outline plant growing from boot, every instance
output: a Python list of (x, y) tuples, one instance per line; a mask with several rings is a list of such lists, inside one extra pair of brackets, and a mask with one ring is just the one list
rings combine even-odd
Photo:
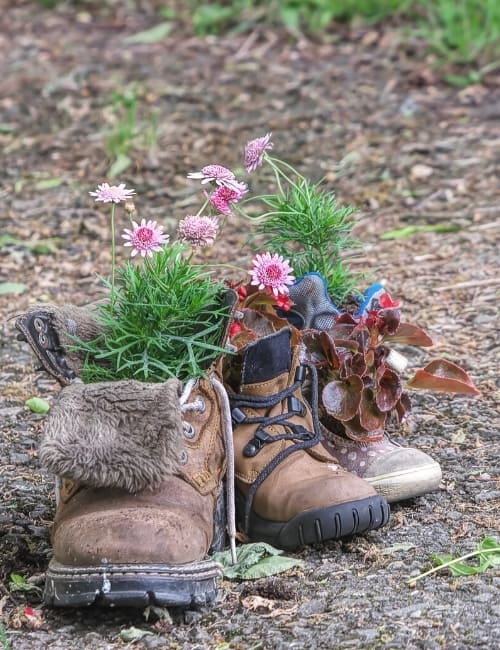
[(388, 421), (394, 416), (402, 423), (411, 409), (411, 400), (405, 388), (422, 389), (454, 393), (479, 394), (467, 373), (454, 363), (444, 359), (433, 360), (422, 369), (417, 370), (412, 378), (404, 384), (401, 375), (406, 366), (406, 359), (389, 346), (395, 343), (427, 347), (433, 344), (431, 338), (419, 327), (401, 321), (397, 302), (393, 301), (388, 293), (383, 293), (379, 297), (375, 307), (369, 310), (366, 315), (354, 315), (347, 313), (340, 315), (331, 329), (326, 331), (308, 330), (302, 332), (302, 339), (309, 358), (317, 367), (321, 385), (322, 421), (328, 429), (336, 433), (346, 432), (352, 440), (374, 440), (381, 439)]
[(85, 382), (104, 381), (132, 378), (142, 381), (159, 382), (174, 376), (182, 380), (204, 374), (215, 356), (226, 351), (219, 345), (221, 338), (221, 323), (227, 318), (229, 309), (223, 300), (224, 286), (222, 282), (212, 280), (204, 266), (192, 264), (186, 255), (187, 247), (177, 242), (163, 248), (151, 258), (147, 257), (139, 266), (128, 261), (119, 272), (113, 301), (103, 303), (99, 308), (98, 319), (104, 333), (89, 343), (80, 343), (80, 349), (87, 354), (82, 378)]
[(265, 162), (274, 171), (277, 193), (258, 196), (251, 200), (261, 201), (268, 209), (255, 220), (255, 236), (262, 235), (268, 248), (283, 256), (292, 255), (295, 274), (299, 277), (311, 271), (319, 272), (326, 280), (329, 294), (334, 301), (341, 304), (349, 297), (359, 292), (357, 286), (361, 274), (352, 272), (344, 258), (346, 254), (353, 255), (360, 244), (351, 234), (355, 224), (353, 207), (339, 205), (334, 192), (326, 189), (321, 181), (314, 183), (303, 176), (289, 164), (277, 158), (271, 157), (267, 152), (272, 146), (269, 135), (246, 144), (246, 168), (250, 173)]
[[(178, 223), (178, 241), (169, 244), (170, 238), (156, 221), (131, 221), (131, 227), (123, 229), (124, 246), (131, 248), (131, 257), (142, 258), (142, 264), (127, 261), (124, 267), (115, 272), (115, 204), (126, 201), (125, 210), (131, 215), (135, 214), (135, 206), (128, 200), (135, 191), (125, 189), (125, 185), (113, 186), (103, 182), (92, 195), (98, 201), (112, 203), (111, 221), (112, 263), (111, 281), (103, 280), (105, 287), (109, 289), (110, 299), (97, 306), (96, 319), (103, 333), (91, 341), (75, 340), (74, 349), (86, 355), (82, 375), (85, 382), (108, 381), (130, 378), (157, 383), (173, 376), (183, 380), (204, 374), (212, 361), (225, 350), (220, 344), (224, 337), (223, 323), (227, 321), (230, 309), (223, 296), (228, 292), (222, 281), (214, 278), (206, 265), (191, 263), (195, 249), (213, 244), (218, 233), (219, 223), (217, 217), (200, 215), (210, 199), (206, 198), (205, 202), (197, 215), (189, 215)], [(233, 190), (238, 197), (244, 192), (244, 185), (235, 183)], [(219, 166), (215, 172), (224, 175)], [(224, 170), (233, 178), (232, 172)], [(217, 185), (215, 192), (222, 187)]]
[[(242, 200), (249, 188), (230, 169), (218, 164), (209, 164), (187, 175), (206, 188), (200, 210), (178, 221), (177, 242), (171, 243), (157, 222), (143, 220), (124, 231), (125, 246), (132, 247), (132, 257), (141, 254), (143, 265), (134, 265), (130, 260), (120, 272), (115, 287), (115, 204), (129, 199), (135, 191), (103, 183), (93, 195), (99, 201), (112, 203), (112, 277), (107, 283), (112, 299), (98, 309), (103, 334), (92, 342), (79, 345), (88, 355), (83, 377), (88, 381), (129, 377), (150, 381), (160, 381), (173, 376), (183, 378), (202, 374), (214, 357), (223, 352), (218, 324), (228, 312), (221, 297), (225, 288), (211, 267), (193, 263), (193, 252), (213, 244), (227, 219), (236, 211), (246, 216)], [(325, 277), (330, 299), (345, 298), (354, 291), (354, 278), (344, 261), (345, 253), (359, 245), (352, 236), (353, 208), (337, 206), (334, 194), (309, 181), (288, 164), (268, 154), (273, 146), (270, 133), (246, 144), (244, 165), (250, 174), (266, 162), (274, 171), (277, 193), (255, 197), (270, 209), (252, 220), (273, 251), (255, 254), (250, 272), (251, 282), (226, 282), (238, 291), (240, 316), (251, 316), (235, 320), (228, 331), (232, 347), (240, 348), (261, 335), (290, 325), (285, 316), (292, 305), (288, 288), (299, 275), (313, 271)], [(388, 294), (382, 294), (369, 312), (363, 315), (343, 312), (328, 332), (310, 331), (294, 332), (295, 339), (301, 337), (313, 361), (321, 360), (318, 364), (323, 385), (323, 407), (328, 417), (347, 429), (354, 438), (381, 434), (392, 412), (402, 420), (410, 408), (410, 402), (388, 344), (392, 342), (424, 346), (433, 344), (427, 334), (417, 327), (400, 321), (400, 312)], [(472, 393), (479, 393), (465, 372), (450, 362), (440, 358), (418, 371), (405, 387)], [(291, 250), (294, 269), (285, 257)], [(128, 213), (133, 214), (136, 207), (128, 205)]]

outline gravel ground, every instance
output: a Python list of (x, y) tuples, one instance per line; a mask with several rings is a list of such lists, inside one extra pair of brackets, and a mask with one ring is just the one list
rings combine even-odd
[[(30, 289), (18, 296), (0, 295), (0, 387), (0, 621), (12, 649), (92, 650), (124, 647), (229, 650), (313, 648), (492, 648), (500, 636), (499, 573), (492, 570), (477, 576), (454, 578), (444, 572), (427, 577), (410, 589), (406, 580), (432, 567), (430, 555), (471, 552), (485, 535), (498, 536), (498, 341), (496, 337), (500, 137), (500, 77), (492, 74), (479, 85), (458, 89), (443, 86), (421, 45), (389, 26), (344, 32), (329, 41), (295, 40), (285, 32), (260, 28), (249, 34), (199, 40), (180, 30), (157, 44), (126, 46), (123, 38), (155, 24), (152, 2), (108, 10), (87, 5), (77, 11), (66, 3), (50, 12), (30, 2), (17, 2), (5, 9), (0, 27), (2, 158), (0, 230), (1, 282), (24, 282)], [(366, 536), (302, 550), (303, 568), (277, 577), (242, 583), (224, 582), (218, 603), (206, 610), (152, 614), (148, 622), (141, 611), (51, 610), (41, 607), (38, 592), (50, 554), (49, 532), (54, 510), (53, 479), (40, 467), (36, 453), (44, 417), (30, 413), (23, 402), (34, 395), (53, 401), (59, 389), (53, 381), (34, 371), (28, 347), (16, 341), (11, 317), (37, 301), (86, 303), (100, 295), (95, 273), (109, 273), (108, 217), (88, 200), (87, 192), (106, 177), (105, 135), (114, 122), (109, 96), (135, 82), (139, 100), (138, 124), (145, 130), (154, 111), (159, 125), (156, 147), (137, 146), (123, 180), (137, 189), (143, 209), (169, 226), (193, 205), (186, 173), (214, 160), (234, 167), (246, 140), (273, 130), (276, 153), (313, 177), (325, 176), (343, 200), (360, 208), (358, 234), (364, 245), (358, 269), (376, 269), (402, 304), (405, 319), (428, 329), (437, 344), (428, 354), (405, 348), (414, 367), (440, 355), (464, 365), (483, 394), (476, 398), (414, 393), (412, 421), (393, 437), (428, 452), (442, 464), (443, 482), (441, 491), (393, 506), (390, 525)], [(211, 255), (230, 260), (245, 235), (245, 224), (234, 220)], [(454, 225), (455, 232), (421, 232), (398, 241), (380, 238), (394, 227), (439, 224)], [(26, 593), (8, 590), (11, 572), (26, 577), (33, 589)], [(133, 626), (149, 633), (133, 643), (122, 634)], [(54, 250), (41, 252), (39, 241), (55, 237)], [(25, 617), (27, 604), (39, 615), (35, 623)], [(249, 258), (243, 251), (239, 261), (245, 269)], [(58, 186), (42, 182), (59, 178)], [(17, 241), (1, 240), (6, 233)]]

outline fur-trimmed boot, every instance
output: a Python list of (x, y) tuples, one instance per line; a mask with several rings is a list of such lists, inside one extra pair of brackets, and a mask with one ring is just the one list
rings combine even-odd
[(57, 606), (80, 606), (95, 603), (106, 605), (144, 607), (150, 604), (185, 607), (210, 603), (216, 596), (221, 567), (210, 558), (210, 552), (224, 548), (228, 528), (234, 546), (234, 515), (230, 509), (227, 527), (223, 489), (227, 455), (232, 458), (232, 436), (226, 392), (214, 371), (183, 386), (176, 378), (155, 385), (129, 380), (85, 384), (74, 378), (79, 359), (68, 360), (61, 342), (71, 335), (84, 336), (93, 320), (85, 308), (44, 306), (19, 318), (16, 324), (23, 338), (28, 340), (45, 368), (65, 385), (47, 419), (40, 454), (41, 462), (59, 477), (59, 499), (52, 533), (53, 553), (46, 575), (44, 602)]
[[(383, 498), (365, 481), (343, 470), (335, 459), (320, 443), (317, 397), (317, 381), (314, 367), (299, 363), (299, 345), (291, 346), (291, 329), (285, 328), (245, 347), (237, 357), (229, 358), (225, 376), (231, 407), (233, 426), (238, 523), (252, 540), (267, 542), (279, 548), (294, 549), (303, 545), (347, 537), (383, 526), (389, 520), (389, 507)], [(311, 380), (313, 399), (310, 407), (302, 396), (302, 386), (307, 377)]]

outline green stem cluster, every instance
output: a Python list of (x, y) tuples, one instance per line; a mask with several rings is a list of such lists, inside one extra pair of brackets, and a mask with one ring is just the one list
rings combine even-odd
[[(360, 275), (352, 272), (345, 261), (346, 255), (353, 255), (359, 244), (352, 235), (354, 207), (338, 205), (334, 192), (325, 189), (322, 182), (313, 183), (300, 174), (289, 164), (279, 159), (264, 154), (264, 160), (273, 171), (277, 189), (276, 194), (262, 195), (255, 198), (269, 208), (257, 217), (249, 217), (256, 225), (254, 239), (261, 234), (266, 240), (266, 249), (292, 259), (295, 276), (299, 277), (309, 272), (318, 272), (325, 278), (331, 298), (340, 303), (353, 294), (359, 293), (357, 286)], [(245, 214), (241, 208), (240, 213)]]

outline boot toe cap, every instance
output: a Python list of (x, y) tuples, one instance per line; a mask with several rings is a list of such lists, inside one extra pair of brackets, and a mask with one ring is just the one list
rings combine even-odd
[(367, 481), (390, 502), (412, 498), (438, 489), (442, 478), (441, 466), (427, 454), (417, 449), (402, 447), (377, 457), (368, 467), (362, 478)]
[(85, 513), (62, 522), (57, 528), (53, 537), (54, 555), (60, 563), (75, 566), (83, 566), (107, 563), (132, 564), (183, 564), (203, 559), (207, 553), (210, 542), (204, 526), (197, 522), (196, 517), (184, 511), (166, 510), (155, 508), (124, 508)]

